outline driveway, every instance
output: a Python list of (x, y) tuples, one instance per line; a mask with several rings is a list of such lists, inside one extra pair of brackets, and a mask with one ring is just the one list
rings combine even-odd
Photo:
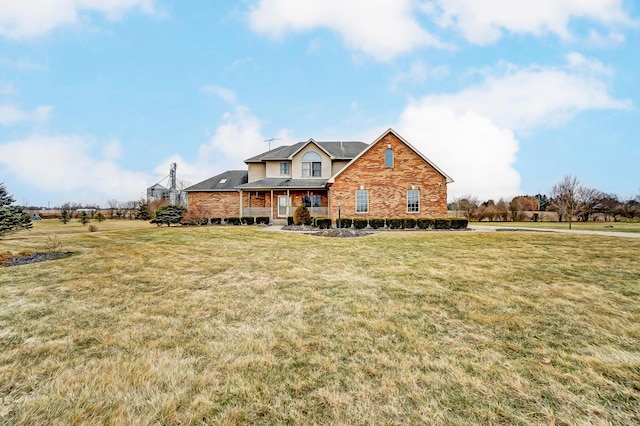
[(566, 229), (529, 228), (525, 227), (511, 227), (475, 225), (470, 224), (467, 229), (480, 232), (493, 232), (510, 231), (543, 232), (560, 233), (571, 234), (594, 235), (613, 237), (636, 238), (640, 238), (640, 233), (617, 232), (605, 231), (572, 230)]

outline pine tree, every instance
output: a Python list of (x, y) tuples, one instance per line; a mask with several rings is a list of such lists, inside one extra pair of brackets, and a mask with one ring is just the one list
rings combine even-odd
[(30, 229), (32, 225), (29, 215), (23, 211), (20, 206), (13, 206), (14, 201), (13, 197), (9, 195), (3, 183), (0, 183), (0, 237), (24, 229)]
[(176, 224), (180, 223), (186, 211), (186, 207), (178, 205), (166, 205), (159, 208), (156, 212), (156, 218), (151, 221), (151, 223), (155, 223), (159, 225), (163, 224), (167, 224), (167, 226), (171, 226), (171, 224)]
[(146, 203), (142, 203), (144, 204), (141, 204), (138, 210), (138, 212), (136, 216), (136, 219), (143, 220), (150, 220), (151, 218), (149, 211), (149, 207)]
[(90, 218), (89, 214), (86, 211), (82, 211), (79, 216), (79, 221), (84, 225), (85, 225), (90, 222)]
[(63, 224), (67, 224), (70, 220), (71, 216), (68, 210), (67, 209), (63, 209), (61, 212), (61, 215), (60, 220)]

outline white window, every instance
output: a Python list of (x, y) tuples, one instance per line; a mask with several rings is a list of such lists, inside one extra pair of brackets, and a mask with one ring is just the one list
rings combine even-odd
[(287, 162), (281, 162), (280, 165), (280, 175), (288, 175), (290, 174), (289, 163)]
[(322, 166), (321, 159), (320, 155), (315, 152), (307, 152), (302, 159), (302, 177), (322, 177)]
[(407, 193), (407, 212), (411, 213), (414, 212), (419, 212), (419, 190), (408, 190)]
[(356, 193), (356, 213), (368, 213), (369, 209), (369, 203), (368, 190), (357, 190)]

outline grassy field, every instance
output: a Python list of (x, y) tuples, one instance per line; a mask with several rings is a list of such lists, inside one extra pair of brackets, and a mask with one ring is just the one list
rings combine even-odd
[[(571, 226), (572, 230), (591, 231), (616, 232), (621, 232), (640, 233), (640, 222), (572, 222)], [(558, 229), (569, 230), (569, 222), (471, 222), (469, 226), (496, 226), (514, 228), (533, 228)]]
[(0, 424), (407, 424), (640, 424), (640, 239), (540, 233), (388, 232), (360, 238), (330, 238), (267, 231), (254, 227), (159, 228), (145, 223), (123, 221), (99, 224), (100, 231), (91, 233), (77, 223), (37, 222), (32, 232), (23, 232), (0, 240), (0, 250), (46, 249), (48, 236), (56, 234), (65, 249), (78, 253), (71, 258), (0, 269)]

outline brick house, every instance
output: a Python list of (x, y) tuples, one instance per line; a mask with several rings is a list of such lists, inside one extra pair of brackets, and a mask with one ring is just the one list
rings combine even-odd
[(197, 209), (207, 217), (267, 216), (273, 221), (292, 216), (295, 208), (304, 203), (315, 217), (328, 217), (335, 221), (339, 215), (344, 218), (431, 218), (447, 216), (447, 185), (452, 179), (393, 130), (389, 129), (369, 145), (361, 142), (319, 142), (312, 139), (289, 146), (282, 146), (245, 160), (248, 169), (228, 171), (187, 188), (189, 209)]

